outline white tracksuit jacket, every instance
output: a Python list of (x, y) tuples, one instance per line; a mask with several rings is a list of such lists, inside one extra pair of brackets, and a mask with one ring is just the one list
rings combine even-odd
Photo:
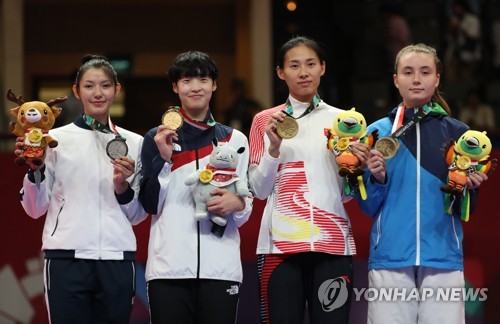
[(134, 252), (136, 248), (136, 239), (131, 225), (136, 224), (146, 218), (147, 214), (138, 201), (140, 154), (143, 138), (139, 135), (117, 127), (119, 134), (126, 138), (130, 157), (136, 161), (136, 172), (128, 180), (131, 186), (124, 194), (115, 197), (113, 181), (113, 168), (105, 150), (108, 142), (114, 138), (114, 134), (108, 134), (92, 130), (81, 118), (73, 123), (50, 131), (50, 135), (58, 141), (58, 147), (47, 149), (45, 164), (45, 169), (42, 173), (42, 180), (38, 189), (34, 181), (33, 175), (30, 171), (25, 177), (21, 194), (21, 203), (27, 214), (36, 219), (47, 213), (42, 238), (42, 250), (75, 250), (74, 258), (102, 260), (120, 260), (124, 258), (124, 252)]

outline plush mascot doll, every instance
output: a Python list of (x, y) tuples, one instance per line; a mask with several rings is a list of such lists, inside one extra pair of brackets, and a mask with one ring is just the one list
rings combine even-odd
[(452, 214), (453, 205), (462, 195), (461, 210), (461, 218), (464, 222), (469, 220), (470, 206), (470, 199), (469, 192), (466, 187), (467, 175), (476, 172), (482, 172), (488, 175), (496, 169), (497, 159), (488, 160), (492, 147), (490, 140), (486, 135), (486, 132), (482, 132), (473, 130), (467, 130), (459, 139), (456, 143), (453, 139), (445, 144), (444, 153), (445, 160), (449, 166), (447, 181), (445, 186), (439, 188), (446, 193), (445, 202), (445, 208), (448, 213)]
[(324, 132), (327, 138), (327, 148), (334, 154), (339, 170), (339, 175), (344, 178), (344, 191), (348, 196), (351, 191), (348, 180), (356, 177), (361, 196), (364, 200), (367, 198), (364, 183), (362, 177), (365, 171), (360, 166), (360, 161), (352, 152), (352, 145), (359, 143), (363, 143), (367, 144), (371, 147), (373, 146), (378, 137), (378, 131), (375, 131), (369, 135), (366, 135), (366, 121), (363, 115), (353, 108), (339, 113), (334, 121), (332, 129), (325, 129)]
[(225, 143), (220, 143), (214, 138), (213, 142), (214, 146), (213, 150), (210, 155), (209, 163), (204, 169), (200, 169), (190, 174), (185, 180), (185, 185), (192, 186), (192, 193), (195, 203), (195, 220), (201, 220), (210, 218), (214, 223), (220, 226), (225, 226), (227, 223), (227, 218), (216, 215), (209, 215), (206, 204), (207, 201), (219, 197), (218, 195), (211, 195), (210, 192), (216, 188), (220, 188), (227, 189), (234, 193), (243, 197), (250, 195), (247, 182), (239, 178), (236, 172), (236, 167), (238, 164), (238, 155), (244, 152), (245, 148), (241, 147), (237, 151), (233, 148)]
[(11, 114), (16, 118), (16, 122), (9, 123), (11, 132), (16, 136), (25, 138), (24, 144), (21, 155), (16, 158), (15, 163), (21, 166), (25, 165), (27, 160), (31, 160), (34, 165), (43, 165), (45, 155), (45, 151), (47, 146), (52, 148), (57, 146), (58, 142), (47, 133), (53, 126), (55, 122), (55, 118), (61, 113), (61, 109), (53, 105), (66, 101), (66, 97), (60, 97), (46, 103), (38, 101), (25, 102), (21, 96), (17, 97), (10, 88), (7, 93), (7, 99), (19, 105), (19, 106), (10, 110)]

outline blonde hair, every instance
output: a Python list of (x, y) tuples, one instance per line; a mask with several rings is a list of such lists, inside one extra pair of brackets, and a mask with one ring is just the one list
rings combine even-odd
[[(419, 53), (423, 53), (432, 56), (434, 60), (436, 67), (436, 74), (441, 74), (443, 66), (437, 54), (437, 50), (432, 47), (422, 43), (417, 44), (409, 45), (401, 49), (396, 56), (394, 68), (394, 73), (397, 74), (398, 65), (401, 57), (409, 53), (415, 52)], [(431, 100), (437, 103), (451, 116), (451, 111), (448, 105), (437, 86)]]

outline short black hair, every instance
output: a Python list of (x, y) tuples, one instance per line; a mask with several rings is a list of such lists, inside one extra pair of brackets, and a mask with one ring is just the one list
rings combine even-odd
[(178, 55), (172, 64), (167, 73), (169, 79), (172, 83), (176, 83), (179, 79), (187, 77), (209, 77), (215, 81), (218, 77), (218, 70), (215, 63), (208, 54), (198, 51), (188, 51)]

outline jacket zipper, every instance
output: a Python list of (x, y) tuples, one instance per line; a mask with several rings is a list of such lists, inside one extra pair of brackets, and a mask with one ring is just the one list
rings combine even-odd
[(309, 207), (311, 223), (311, 232), (310, 236), (311, 240), (311, 251), (315, 251), (314, 238), (314, 215), (313, 210), (312, 203), (309, 203)]
[[(99, 260), (101, 259), (102, 255), (102, 250), (101, 252), (102, 246), (102, 225), (101, 202), (102, 192), (100, 184), (99, 186), (99, 193), (98, 198), (99, 196), (98, 203), (98, 222), (99, 240), (98, 245), (99, 257), (98, 255)], [(95, 140), (97, 150), (100, 151), (99, 144), (100, 138), (99, 140), (99, 135), (96, 130), (94, 133), (96, 138), (96, 142)], [(98, 159), (98, 163), (99, 173), (100, 175), (102, 170), (101, 165), (101, 159)]]
[(416, 146), (417, 150), (416, 154), (417, 158), (416, 169), (417, 184), (416, 193), (416, 258), (415, 265), (418, 266), (420, 265), (420, 197), (421, 199), (420, 190), (421, 185), (420, 182), (421, 173), (420, 170), (421, 153), (420, 146), (420, 126), (417, 122), (416, 127)]
[(60, 214), (61, 213), (64, 206), (65, 200), (66, 199), (62, 199), (61, 205), (59, 209), (59, 211), (56, 218), (56, 223), (53, 231), (51, 235), (52, 236), (54, 235), (56, 231), (58, 226), (58, 222)]
[[(196, 276), (198, 280), (200, 277), (200, 267), (201, 259), (200, 255), (201, 245), (200, 224), (200, 223), (201, 222), (197, 221), (197, 274)], [(198, 150), (196, 147), (195, 151), (196, 165), (196, 170), (200, 169), (199, 168), (199, 159)]]

